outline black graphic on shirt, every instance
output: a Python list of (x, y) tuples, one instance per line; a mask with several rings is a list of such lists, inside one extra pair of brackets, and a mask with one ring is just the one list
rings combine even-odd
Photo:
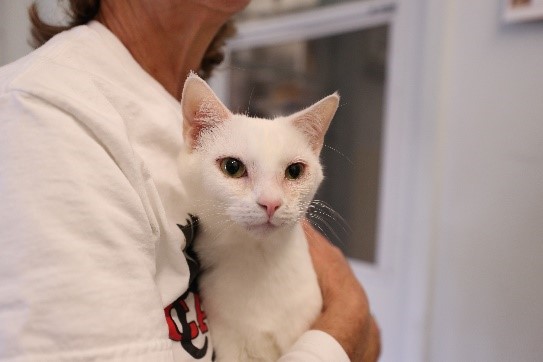
[(194, 284), (196, 280), (198, 274), (200, 270), (200, 263), (196, 254), (193, 249), (195, 239), (198, 233), (199, 228), (198, 225), (199, 221), (197, 217), (189, 213), (189, 218), (186, 220), (187, 224), (185, 225), (176, 224), (181, 230), (184, 234), (186, 243), (183, 251), (189, 267), (189, 290), (197, 291), (197, 285)]
[[(196, 316), (196, 320), (188, 321), (188, 315), (190, 310), (187, 296), (192, 292), (187, 292), (166, 308), (165, 313), (168, 326), (170, 339), (180, 343), (184, 350), (194, 358), (199, 359), (203, 358), (206, 354), (208, 349), (208, 337), (205, 335), (203, 346), (201, 347), (196, 346), (193, 342), (199, 335), (207, 333), (208, 327), (205, 321), (206, 315), (201, 306), (199, 295), (196, 293), (193, 294), (193, 310)], [(178, 326), (172, 315), (172, 309), (176, 312), (180, 325)]]
[[(208, 351), (208, 338), (205, 334), (209, 331), (206, 322), (206, 314), (202, 308), (197, 286), (196, 279), (200, 268), (200, 264), (196, 255), (192, 249), (194, 241), (198, 232), (198, 218), (190, 214), (185, 225), (178, 225), (185, 237), (186, 245), (183, 251), (189, 267), (189, 288), (185, 293), (165, 309), (165, 315), (169, 330), (169, 338), (174, 341), (179, 342), (185, 351), (195, 359), (201, 359), (205, 357)], [(195, 341), (200, 335), (204, 335), (203, 345), (199, 347), (195, 345)], [(174, 311), (177, 317), (177, 321), (174, 317)]]

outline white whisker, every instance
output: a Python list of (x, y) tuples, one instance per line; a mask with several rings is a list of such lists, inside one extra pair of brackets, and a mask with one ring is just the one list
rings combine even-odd
[(322, 145), (326, 148), (331, 150), (335, 152), (341, 156), (349, 163), (353, 166), (355, 166), (355, 163), (344, 154), (338, 150), (326, 144)]

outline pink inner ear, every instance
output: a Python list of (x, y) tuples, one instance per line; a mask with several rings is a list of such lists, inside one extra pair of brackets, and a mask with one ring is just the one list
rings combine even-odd
[[(321, 122), (317, 122), (312, 119), (310, 115), (305, 115), (300, 117), (295, 120), (295, 124), (300, 131), (302, 131), (311, 146), (316, 152), (320, 152), (321, 147), (323, 142), (324, 132), (321, 128), (322, 126)], [(320, 117), (317, 115), (313, 115), (313, 117)]]
[(191, 123), (190, 127), (185, 127), (188, 125), (184, 124), (186, 136), (185, 134), (185, 140), (189, 142), (191, 149), (195, 149), (199, 144), (201, 137), (203, 133), (206, 129), (212, 129), (211, 125), (209, 121), (207, 121), (207, 116), (200, 110), (194, 114), (192, 123)]
[(334, 115), (338, 107), (339, 101), (339, 97), (336, 92), (309, 107), (291, 116), (296, 127), (303, 132), (316, 154), (319, 154), (323, 146), (325, 134)]
[(201, 124), (198, 123), (193, 125), (193, 127), (189, 130), (190, 144), (191, 148), (193, 149), (197, 147), (202, 133), (204, 128)]
[(188, 136), (190, 137), (190, 144), (193, 149), (198, 146), (201, 136), (206, 130), (210, 130), (229, 118), (229, 112), (225, 107), (214, 98), (207, 98), (202, 101), (193, 116)]
[(191, 72), (185, 83), (181, 102), (183, 115), (183, 132), (185, 141), (193, 149), (198, 146), (201, 137), (203, 133), (225, 120), (229, 118), (230, 114), (228, 110), (216, 96), (210, 87), (201, 79), (196, 75)]

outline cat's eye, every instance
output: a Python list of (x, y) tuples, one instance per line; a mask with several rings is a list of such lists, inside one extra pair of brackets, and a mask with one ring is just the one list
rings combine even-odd
[(293, 180), (297, 179), (302, 175), (304, 170), (304, 166), (303, 164), (298, 162), (299, 163), (294, 163), (288, 166), (285, 171), (285, 175), (287, 179)]
[(240, 178), (246, 174), (246, 168), (244, 164), (239, 160), (231, 157), (227, 157), (220, 161), (220, 167), (222, 172), (226, 175), (233, 178)]

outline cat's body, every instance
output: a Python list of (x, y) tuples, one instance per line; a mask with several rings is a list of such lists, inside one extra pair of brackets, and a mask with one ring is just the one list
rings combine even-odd
[[(222, 255), (200, 278), (199, 283), (215, 350), (219, 361), (276, 361), (296, 340), (304, 331), (308, 330), (321, 309), (321, 295), (308, 253), (303, 233), (299, 227), (295, 227), (292, 231), (286, 234), (283, 240), (272, 240), (268, 243), (258, 242), (250, 246), (241, 245), (215, 250)], [(198, 239), (197, 255), (208, 255)], [(213, 258), (202, 257), (203, 265), (208, 264)], [(213, 243), (214, 239), (207, 237), (205, 242)]]
[(323, 177), (319, 160), (324, 134), (337, 107), (338, 97), (334, 95), (295, 115), (272, 120), (263, 120), (230, 113), (214, 95), (204, 82), (195, 76), (187, 78), (183, 95), (184, 132), (186, 147), (180, 158), (183, 171), (181, 176), (191, 197), (190, 211), (200, 218), (200, 233), (194, 248), (202, 264), (203, 271), (199, 285), (218, 362), (243, 361), (276, 361), (314, 321), (322, 307), (321, 293), (300, 222)]

